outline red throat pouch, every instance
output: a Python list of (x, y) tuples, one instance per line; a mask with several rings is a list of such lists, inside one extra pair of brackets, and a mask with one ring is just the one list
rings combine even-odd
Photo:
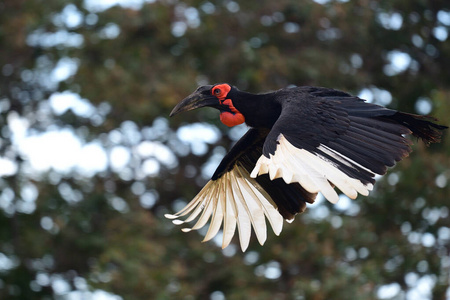
[(231, 127), (244, 123), (245, 119), (243, 115), (240, 113), (235, 113), (235, 114), (228, 112), (222, 112), (220, 115), (220, 119), (222, 123), (229, 127)]
[(221, 103), (228, 106), (232, 112), (233, 113), (227, 112), (222, 112), (220, 115), (220, 119), (222, 123), (229, 127), (232, 127), (243, 123), (245, 120), (244, 116), (235, 108), (231, 100), (232, 99), (226, 99)]

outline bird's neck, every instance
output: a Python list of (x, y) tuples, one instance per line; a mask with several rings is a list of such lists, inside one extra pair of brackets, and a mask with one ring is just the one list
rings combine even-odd
[(271, 128), (275, 122), (278, 118), (281, 112), (281, 106), (276, 100), (276, 92), (273, 92), (261, 94), (254, 94), (246, 92), (239, 91), (235, 98), (233, 102), (236, 108), (240, 112), (244, 115), (246, 124), (252, 127), (263, 128)]

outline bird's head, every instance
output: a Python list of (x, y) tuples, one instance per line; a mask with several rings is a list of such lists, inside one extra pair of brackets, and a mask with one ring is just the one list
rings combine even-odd
[(243, 123), (245, 120), (244, 116), (233, 106), (232, 95), (237, 89), (226, 83), (221, 83), (223, 84), (207, 85), (198, 87), (193, 93), (176, 105), (170, 114), (170, 117), (182, 112), (188, 111), (202, 107), (212, 107), (218, 109), (220, 112), (220, 120), (226, 125), (230, 127)]

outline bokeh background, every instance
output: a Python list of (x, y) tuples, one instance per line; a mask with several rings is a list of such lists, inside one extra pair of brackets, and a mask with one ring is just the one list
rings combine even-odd
[(244, 125), (230, 129), (219, 123), (218, 112), (207, 108), (168, 119), (172, 107), (201, 84), (228, 82), (250, 92), (272, 91), (292, 84), (326, 86), (348, 91), (371, 102), (418, 114), (431, 114), (448, 126), (450, 122), (450, 2), (445, 0), (335, 1), (331, 0), (277, 1), (184, 0), (7, 0), (0, 3), (0, 299), (214, 299), (450, 299), (450, 138), (445, 136), (442, 143), (427, 147), (417, 140), (412, 154), (378, 180), (372, 195), (351, 201), (343, 195), (336, 206), (319, 199), (291, 224), (286, 224), (280, 237), (271, 234), (263, 248), (253, 238), (247, 253), (242, 253), (235, 241), (222, 251), (219, 240), (200, 243), (205, 231), (184, 233), (162, 215), (177, 211), (199, 191), (230, 146), (247, 130)]

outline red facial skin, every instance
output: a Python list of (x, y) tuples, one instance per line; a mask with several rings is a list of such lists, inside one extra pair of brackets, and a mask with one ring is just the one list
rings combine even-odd
[(229, 107), (232, 112), (221, 112), (220, 117), (221, 122), (227, 126), (232, 127), (241, 124), (245, 121), (244, 117), (234, 106), (231, 99), (225, 99), (231, 89), (231, 87), (227, 84), (221, 84), (216, 86), (212, 90), (212, 94), (218, 98), (221, 104)]

